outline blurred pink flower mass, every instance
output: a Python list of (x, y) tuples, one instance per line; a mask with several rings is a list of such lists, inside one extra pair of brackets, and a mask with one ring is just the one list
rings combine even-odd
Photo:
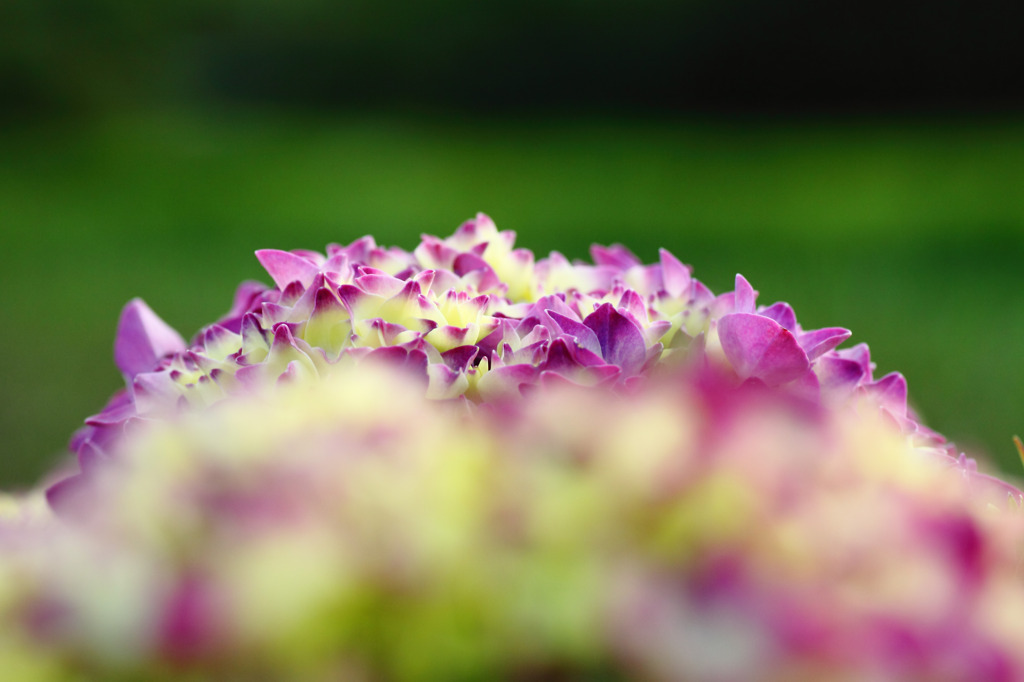
[(132, 678), (370, 680), (500, 679), (805, 680), (1014, 680), (1024, 678), (1024, 581), (1018, 566), (1024, 530), (1020, 490), (985, 473), (908, 408), (906, 381), (896, 373), (876, 379), (866, 344), (838, 349), (851, 333), (843, 328), (804, 329), (788, 304), (757, 305), (757, 292), (738, 274), (733, 291), (715, 295), (668, 251), (647, 266), (622, 246), (592, 247), (593, 264), (571, 262), (557, 253), (538, 260), (481, 213), (444, 240), (426, 235), (413, 251), (381, 248), (369, 237), (319, 252), (257, 251), (275, 287), (243, 282), (227, 315), (186, 342), (139, 299), (126, 305), (117, 332), (114, 357), (127, 385), (71, 439), (78, 466), (43, 491), (4, 498), (0, 529), (0, 675), (5, 679)]

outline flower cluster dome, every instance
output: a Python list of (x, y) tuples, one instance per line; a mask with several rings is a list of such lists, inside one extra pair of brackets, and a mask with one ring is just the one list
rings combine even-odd
[[(410, 368), (424, 379), (426, 397), (488, 403), (529, 391), (532, 387), (564, 382), (629, 390), (664, 365), (686, 361), (711, 363), (742, 381), (762, 384), (830, 405), (864, 398), (884, 412), (915, 445), (930, 449), (979, 485), (999, 487), (982, 476), (938, 434), (919, 423), (907, 404), (907, 384), (898, 372), (875, 379), (867, 344), (836, 350), (851, 334), (844, 328), (802, 329), (788, 303), (757, 306), (757, 293), (742, 275), (736, 275), (735, 290), (715, 296), (670, 252), (661, 249), (659, 263), (646, 266), (622, 245), (592, 247), (593, 265), (569, 261), (558, 252), (537, 261), (529, 250), (514, 248), (515, 233), (497, 230), (491, 219), (482, 213), (444, 240), (426, 234), (413, 252), (379, 247), (370, 236), (346, 246), (329, 245), (326, 252), (262, 250), (255, 253), (276, 286), (243, 282), (226, 317), (200, 331), (189, 345), (138, 298), (124, 307), (117, 333), (114, 358), (127, 384), (75, 437), (71, 446), (84, 473), (103, 460), (107, 449), (133, 420), (164, 418), (183, 409), (200, 408), (266, 383), (316, 379), (370, 358)], [(50, 491), (55, 505), (81, 481), (77, 476)]]
[(0, 679), (250, 679), (271, 680), (600, 679), (701, 680), (1012, 680), (1024, 678), (1024, 579), (1019, 568), (1024, 528), (1021, 491), (978, 467), (908, 409), (906, 381), (897, 373), (875, 379), (867, 345), (838, 348), (851, 334), (843, 328), (804, 329), (787, 303), (758, 306), (756, 290), (739, 274), (733, 291), (715, 295), (667, 250), (648, 266), (622, 246), (592, 247), (592, 263), (571, 262), (556, 252), (538, 261), (482, 213), (444, 240), (426, 235), (413, 251), (379, 248), (370, 237), (325, 251), (257, 251), (275, 286), (243, 282), (227, 315), (186, 342), (138, 299), (126, 305), (118, 326), (114, 357), (127, 385), (71, 439), (77, 464), (44, 492), (0, 499)]

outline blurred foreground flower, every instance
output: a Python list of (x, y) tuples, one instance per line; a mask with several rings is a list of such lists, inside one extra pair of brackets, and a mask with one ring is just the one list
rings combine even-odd
[(984, 473), (907, 410), (905, 381), (896, 373), (875, 381), (866, 346), (835, 350), (850, 333), (840, 328), (804, 331), (787, 304), (756, 307), (756, 292), (738, 275), (734, 291), (716, 297), (668, 252), (646, 267), (622, 247), (593, 248), (594, 265), (573, 264), (557, 254), (537, 262), (482, 215), (445, 240), (427, 237), (413, 253), (380, 249), (368, 238), (326, 253), (259, 251), (276, 288), (243, 283), (230, 313), (187, 345), (140, 301), (129, 303), (119, 326), (114, 356), (129, 385), (72, 440), (81, 472), (49, 488), (52, 513), (40, 494), (4, 500), (0, 525), (0, 679), (187, 679), (422, 680), (455, 679), (851, 680), (874, 679), (1012, 680), (1024, 678), (1024, 583), (1018, 567), (1024, 528), (1020, 491)]

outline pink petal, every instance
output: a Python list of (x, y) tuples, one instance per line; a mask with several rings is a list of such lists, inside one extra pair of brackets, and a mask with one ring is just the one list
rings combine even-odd
[(794, 331), (796, 326), (796, 320), (795, 313), (790, 305), (781, 301), (758, 311), (759, 314), (774, 320), (787, 330)]
[(866, 387), (869, 394), (878, 401), (880, 405), (897, 417), (907, 417), (907, 398), (908, 392), (906, 380), (901, 373), (893, 372)]
[(798, 338), (798, 342), (807, 355), (809, 360), (813, 361), (825, 353), (832, 350), (841, 343), (850, 337), (851, 332), (843, 328), (825, 328), (801, 334)]
[(126, 377), (153, 370), (157, 366), (157, 361), (167, 355), (186, 350), (186, 345), (181, 336), (161, 319), (141, 300), (137, 298), (129, 302), (122, 311), (118, 326), (114, 351), (115, 363)]
[(292, 281), (298, 281), (305, 288), (309, 287), (319, 270), (317, 266), (308, 260), (292, 253), (271, 249), (264, 249), (255, 252), (258, 260), (272, 278), (279, 289), (284, 290)]
[(641, 265), (640, 259), (636, 256), (627, 248), (620, 244), (614, 244), (610, 246), (604, 246), (593, 244), (590, 248), (590, 253), (595, 264), (610, 266), (624, 270), (637, 265)]
[(755, 309), (755, 302), (757, 293), (746, 279), (741, 274), (737, 274), (735, 280), (734, 312), (741, 313), (753, 313)]
[(596, 335), (605, 361), (620, 367), (624, 375), (628, 376), (636, 373), (643, 366), (646, 356), (646, 343), (642, 332), (629, 318), (621, 314), (609, 302), (600, 306), (583, 321)]
[(664, 289), (670, 296), (677, 298), (688, 296), (691, 283), (690, 269), (665, 249), (660, 249), (659, 253)]
[(753, 313), (734, 313), (725, 316), (718, 321), (719, 338), (727, 358), (741, 378), (756, 377), (770, 386), (779, 385), (800, 377), (806, 372), (810, 365), (806, 355), (800, 347), (792, 333), (773, 320)]

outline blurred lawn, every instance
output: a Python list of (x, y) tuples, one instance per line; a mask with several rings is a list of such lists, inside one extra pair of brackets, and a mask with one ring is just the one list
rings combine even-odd
[(1020, 471), (1009, 437), (1024, 430), (1024, 358), (1017, 350), (1024, 335), (1024, 274), (1024, 124), (1010, 122), (745, 125), (601, 120), (521, 121), (418, 120), (368, 115), (340, 118), (230, 114), (217, 118), (182, 115), (149, 116), (68, 127), (54, 124), (0, 131), (0, 283), (4, 290), (0, 383), (1, 484), (30, 484), (60, 455), (70, 434), (121, 383), (110, 352), (119, 308), (138, 295), (187, 337), (226, 310), (238, 280), (262, 277), (252, 252), (258, 248), (315, 248), (373, 233), (381, 243), (412, 247), (421, 231), (445, 235), (480, 209), (491, 214), (501, 228), (517, 230), (521, 246), (583, 258), (590, 242), (623, 242), (649, 261), (663, 245), (694, 266), (696, 275), (716, 292), (730, 287), (735, 272), (743, 272), (761, 292), (761, 301), (789, 300), (805, 326), (843, 325), (854, 331), (851, 342), (868, 341), (880, 372), (898, 369), (908, 376), (913, 399), (930, 425), (970, 448), (986, 449), (1008, 471)]

